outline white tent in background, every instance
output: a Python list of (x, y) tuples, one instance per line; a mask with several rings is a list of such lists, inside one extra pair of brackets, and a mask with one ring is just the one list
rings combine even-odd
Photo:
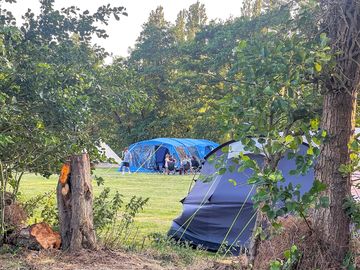
[(115, 164), (107, 162), (103, 163), (99, 163), (96, 167), (118, 167), (122, 160), (110, 147), (110, 146), (103, 142), (101, 142), (100, 145), (100, 147), (98, 147), (100, 153), (104, 154), (108, 159), (112, 159), (117, 163)]

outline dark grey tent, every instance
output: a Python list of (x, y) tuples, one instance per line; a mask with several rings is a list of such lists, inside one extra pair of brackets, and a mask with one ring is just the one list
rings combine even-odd
[[(238, 254), (241, 247), (248, 247), (255, 221), (256, 213), (253, 206), (252, 197), (255, 193), (255, 186), (247, 184), (247, 180), (253, 171), (247, 170), (240, 172), (227, 170), (223, 175), (215, 174), (213, 181), (209, 182), (196, 181), (195, 185), (187, 196), (182, 200), (183, 206), (183, 211), (181, 215), (173, 221), (172, 226), (168, 233), (168, 235), (178, 240), (184, 241), (188, 241), (197, 246), (201, 246), (209, 250), (216, 251), (220, 248), (220, 246), (229, 248), (233, 254)], [(200, 173), (204, 177), (212, 175), (216, 172), (214, 165), (217, 162), (209, 162), (209, 159), (225, 158), (226, 166), (237, 166), (232, 157), (236, 156), (241, 152), (245, 152), (240, 142), (229, 142), (220, 146), (209, 153), (207, 157)], [(309, 191), (313, 183), (313, 172), (312, 168), (306, 175), (290, 175), (289, 171), (296, 168), (295, 159), (288, 159), (285, 156), (279, 163), (279, 168), (283, 173), (286, 180), (285, 184), (292, 182), (294, 185), (301, 184), (301, 193)], [(263, 161), (263, 155), (246, 154), (261, 164)], [(306, 144), (300, 146), (298, 154), (305, 155), (308, 147)], [(225, 157), (222, 148), (229, 145), (229, 152)], [(235, 179), (237, 183), (235, 187), (230, 179)]]

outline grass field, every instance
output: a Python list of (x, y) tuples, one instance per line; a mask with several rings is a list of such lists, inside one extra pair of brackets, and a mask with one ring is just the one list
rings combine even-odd
[[(124, 197), (125, 202), (129, 201), (133, 195), (145, 197), (149, 197), (150, 199), (143, 212), (138, 215), (136, 219), (137, 226), (139, 227), (139, 234), (144, 236), (155, 232), (166, 233), (171, 224), (171, 221), (181, 213), (182, 207), (180, 201), (187, 193), (193, 176), (168, 175), (152, 174), (130, 174), (123, 175), (116, 171), (116, 167), (109, 169), (99, 169), (95, 170), (94, 175), (103, 177), (106, 180), (104, 186), (97, 187), (95, 180), (93, 184), (95, 195), (99, 194), (104, 187), (110, 187), (112, 192), (119, 191)], [(26, 174), (23, 179), (20, 190), (23, 198), (25, 200), (36, 195), (51, 191), (55, 191), (57, 183), (58, 176), (53, 176), (48, 179), (32, 174)]]

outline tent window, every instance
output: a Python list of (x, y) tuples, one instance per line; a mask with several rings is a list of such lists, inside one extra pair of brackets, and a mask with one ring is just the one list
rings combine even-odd
[(155, 168), (155, 148), (154, 146), (150, 146), (144, 145), (142, 148), (142, 164), (140, 164), (140, 166), (142, 165), (142, 167), (147, 168)]
[(184, 148), (182, 147), (176, 147), (176, 149), (179, 155), (179, 158), (182, 160), (186, 158), (186, 153)]
[(198, 150), (195, 148), (197, 147), (191, 146), (189, 148), (188, 146), (189, 153), (190, 151), (191, 156), (195, 156), (196, 158), (200, 159), (200, 156)]
[(137, 167), (141, 166), (142, 162), (141, 163), (142, 159), (142, 150), (140, 146), (138, 146), (131, 149), (132, 158), (131, 163), (132, 165)]

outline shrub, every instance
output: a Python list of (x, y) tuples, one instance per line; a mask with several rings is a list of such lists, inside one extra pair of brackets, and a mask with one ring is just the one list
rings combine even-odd
[(123, 208), (123, 196), (117, 192), (111, 197), (109, 188), (104, 188), (100, 195), (94, 199), (94, 224), (98, 237), (104, 246), (104, 247), (113, 249), (116, 248), (135, 249), (139, 243), (138, 240), (138, 229), (134, 224), (134, 220), (136, 216), (148, 202), (149, 198), (145, 198), (133, 196), (127, 204)]
[(24, 208), (28, 216), (28, 223), (35, 223), (44, 222), (50, 225), (56, 229), (59, 225), (58, 218), (58, 214), (55, 195), (55, 192), (46, 192), (46, 193), (35, 196), (31, 198), (24, 203), (23, 202)]

